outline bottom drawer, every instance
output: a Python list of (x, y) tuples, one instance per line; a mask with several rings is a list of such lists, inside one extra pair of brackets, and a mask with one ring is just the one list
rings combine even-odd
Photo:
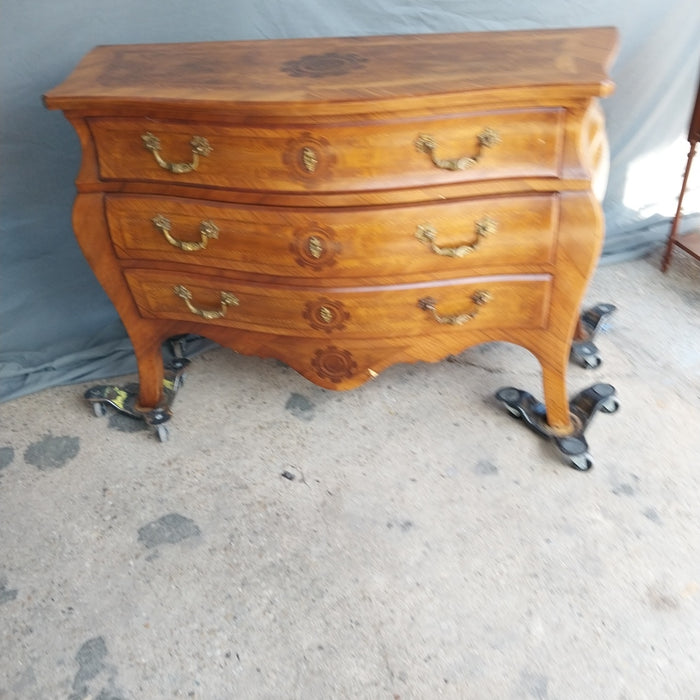
[(211, 324), (277, 335), (306, 337), (384, 338), (421, 335), (458, 329), (521, 328), (541, 328), (546, 325), (551, 289), (551, 277), (547, 275), (520, 275), (456, 279), (447, 281), (365, 287), (332, 287), (326, 288), (255, 284), (222, 277), (208, 277), (165, 271), (130, 269), (124, 273), (140, 313), (145, 318), (164, 319)]

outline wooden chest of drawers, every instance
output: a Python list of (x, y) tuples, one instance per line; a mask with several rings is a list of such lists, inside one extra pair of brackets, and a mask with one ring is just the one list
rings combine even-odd
[(603, 233), (601, 209), (592, 189), (596, 171), (605, 158), (606, 138), (597, 98), (612, 91), (606, 71), (617, 41), (614, 28), (99, 47), (89, 53), (65, 82), (44, 96), (47, 107), (62, 110), (80, 135), (83, 152), (73, 224), (82, 249), (125, 324), (138, 358), (141, 407), (155, 407), (161, 400), (163, 375), (160, 348), (165, 338), (182, 333), (200, 334), (242, 353), (278, 357), (317, 385), (346, 390), (366, 381), (394, 362), (435, 361), (483, 341), (509, 341), (528, 348), (541, 362), (548, 424), (563, 433), (571, 428), (566, 386), (566, 367), (582, 297), (599, 255)]

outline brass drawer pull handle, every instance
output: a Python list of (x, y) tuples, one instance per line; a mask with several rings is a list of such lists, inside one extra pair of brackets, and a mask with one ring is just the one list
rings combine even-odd
[(173, 288), (173, 292), (179, 297), (183, 299), (190, 312), (207, 320), (219, 319), (225, 317), (228, 306), (239, 306), (239, 300), (234, 294), (224, 291), (220, 292), (221, 306), (219, 310), (203, 310), (196, 307), (192, 304), (192, 294), (189, 289), (182, 285), (178, 285)]
[(493, 128), (485, 128), (477, 137), (478, 149), (475, 155), (471, 156), (464, 156), (459, 158), (447, 159), (438, 158), (435, 153), (438, 144), (432, 136), (424, 134), (419, 135), (415, 143), (416, 148), (420, 151), (429, 154), (433, 163), (439, 168), (454, 171), (460, 170), (465, 170), (475, 165), (481, 157), (484, 149), (489, 148), (501, 142), (500, 136)]
[(484, 217), (475, 222), (474, 226), (474, 230), (476, 237), (472, 243), (453, 247), (445, 247), (437, 245), (435, 241), (437, 234), (436, 229), (429, 224), (419, 225), (415, 234), (416, 238), (429, 246), (433, 253), (443, 256), (460, 258), (475, 251), (479, 246), (481, 237), (485, 237), (497, 231), (497, 222), (489, 217)]
[(183, 241), (175, 238), (170, 234), (172, 226), (170, 220), (164, 216), (159, 214), (152, 219), (152, 223), (160, 230), (168, 242), (175, 247), (187, 252), (203, 250), (207, 247), (208, 239), (218, 239), (219, 229), (211, 220), (205, 220), (201, 221), (199, 230), (201, 237), (200, 242), (192, 241)]
[(208, 156), (213, 150), (206, 138), (199, 136), (193, 136), (190, 142), (192, 153), (192, 161), (189, 163), (179, 163), (169, 162), (163, 159), (160, 153), (161, 146), (159, 138), (150, 132), (147, 132), (141, 136), (145, 148), (153, 153), (155, 159), (158, 165), (162, 168), (176, 174), (182, 174), (191, 172), (196, 170), (199, 164), (199, 156)]
[(456, 315), (447, 316), (443, 316), (438, 313), (436, 309), (437, 301), (431, 297), (427, 297), (421, 298), (418, 302), (418, 306), (422, 309), (429, 312), (438, 323), (448, 325), (462, 325), (476, 317), (479, 311), (479, 308), (489, 302), (492, 298), (489, 292), (481, 290), (476, 292), (472, 295), (471, 299), (475, 307), (472, 311)]

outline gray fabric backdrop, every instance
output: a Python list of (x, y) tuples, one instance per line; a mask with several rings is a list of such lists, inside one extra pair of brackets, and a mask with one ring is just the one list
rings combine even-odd
[[(72, 184), (79, 165), (79, 141), (61, 114), (43, 109), (41, 94), (65, 78), (84, 53), (97, 44), (413, 33), (613, 25), (621, 30), (621, 48), (612, 73), (618, 87), (614, 96), (604, 102), (611, 146), (611, 171), (605, 206), (607, 229), (604, 262), (642, 254), (663, 240), (668, 230), (687, 153), (687, 127), (700, 65), (700, 2), (696, 0), (308, 0), (122, 0), (3, 0), (0, 10), (0, 398), (8, 399), (49, 386), (112, 376), (134, 371), (135, 363), (123, 327), (80, 252), (71, 231)], [(696, 199), (689, 198), (687, 224), (700, 212)]]

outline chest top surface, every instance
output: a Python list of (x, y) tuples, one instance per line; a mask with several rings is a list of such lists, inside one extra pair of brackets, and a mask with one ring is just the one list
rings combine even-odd
[(525, 102), (538, 102), (549, 90), (568, 98), (604, 96), (613, 89), (606, 72), (617, 47), (617, 30), (610, 27), (575, 29), (465, 33), (162, 44), (98, 46), (88, 53), (65, 81), (45, 95), (46, 107), (90, 114), (141, 112), (145, 107), (166, 110), (174, 107), (232, 115), (279, 112), (280, 105), (298, 114), (362, 112), (369, 102), (408, 108), (429, 97), (441, 96), (441, 105), (449, 106), (454, 96), (472, 95), (475, 102), (498, 98), (505, 91), (518, 93)]

